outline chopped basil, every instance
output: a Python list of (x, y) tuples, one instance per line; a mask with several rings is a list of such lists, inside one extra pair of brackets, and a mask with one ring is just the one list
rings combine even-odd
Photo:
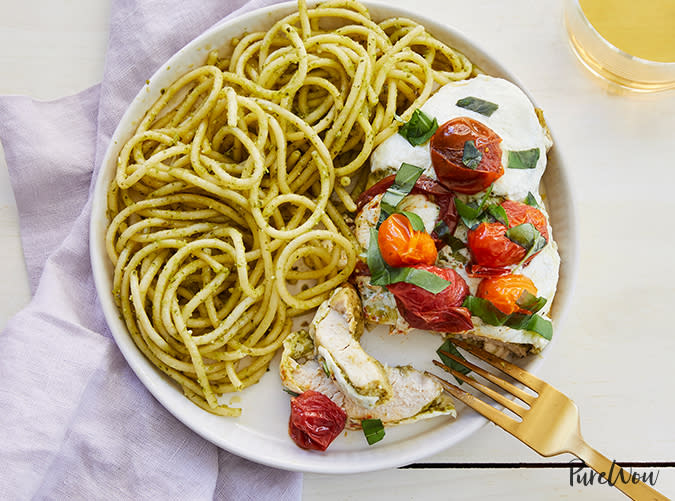
[(469, 295), (465, 299), (462, 306), (467, 308), (471, 313), (471, 314), (480, 318), (486, 323), (490, 325), (499, 326), (504, 324), (508, 317), (507, 315), (493, 305), (490, 301), (474, 296)]
[(282, 388), (283, 391), (287, 393), (293, 397), (298, 397), (300, 394), (291, 390), (290, 390), (286, 388)]
[(470, 96), (465, 98), (461, 99), (456, 102), (456, 106), (464, 108), (478, 113), (489, 117), (498, 109), (498, 105), (494, 103), (480, 99), (475, 97)]
[(533, 169), (536, 167), (540, 154), (540, 148), (533, 148), (528, 150), (514, 151), (509, 151), (508, 158), (507, 167), (514, 169)]
[(481, 151), (477, 149), (473, 140), (469, 140), (464, 143), (464, 146), (462, 160), (463, 165), (470, 169), (475, 170), (479, 164), (482, 159), (483, 155)]
[(501, 205), (495, 204), (491, 204), (486, 209), (489, 215), (497, 221), (501, 223), (508, 228), (509, 222), (508, 216), (505, 210)]
[(413, 113), (410, 120), (402, 126), (400, 128), (398, 132), (403, 137), (413, 146), (417, 146), (423, 144), (429, 140), (438, 128), (438, 123), (436, 118), (431, 118), (419, 109), (416, 109)]
[(539, 209), (540, 207), (534, 195), (530, 192), (528, 192), (528, 194), (524, 202), (526, 204), (536, 208)]
[(425, 232), (425, 228), (424, 223), (420, 216), (412, 212), (404, 211), (399, 212), (406, 216), (410, 222), (411, 226), (414, 231), (418, 231)]
[(437, 237), (445, 244), (449, 246), (452, 252), (452, 257), (462, 264), (467, 264), (468, 258), (458, 251), (466, 248), (466, 244), (458, 238), (450, 233), (449, 228), (443, 220), (439, 221), (434, 229)]
[(547, 241), (532, 223), (522, 223), (507, 230), (505, 236), (513, 242), (528, 250), (526, 254), (519, 264), (519, 266), (531, 256), (540, 250), (546, 245)]
[(380, 203), (380, 214), (378, 226), (390, 215), (395, 212), (398, 205), (412, 190), (423, 171), (422, 168), (406, 163), (402, 163), (395, 177), (394, 183), (387, 190), (383, 196)]
[(508, 326), (515, 329), (531, 331), (536, 333), (548, 340), (552, 339), (553, 332), (552, 323), (548, 320), (536, 314), (528, 315), (514, 313), (506, 324)]
[(382, 257), (377, 240), (377, 230), (374, 228), (370, 228), (370, 239), (367, 257), (367, 263), (371, 273), (371, 284), (382, 286), (402, 282), (413, 284), (434, 294), (438, 294), (449, 286), (450, 282), (430, 272), (425, 270), (407, 267), (389, 267)]
[(456, 209), (464, 224), (470, 229), (480, 223), (480, 217), (483, 212), (484, 207), (491, 193), (492, 185), (490, 185), (485, 194), (479, 203), (475, 201), (467, 203), (462, 202), (458, 197), (454, 200)]
[(439, 221), (434, 230), (436, 234), (445, 244), (449, 246), (454, 253), (462, 249), (466, 248), (466, 244), (458, 238), (451, 234), (447, 225), (443, 220)]
[(547, 302), (546, 298), (542, 297), (538, 297), (528, 291), (524, 289), (516, 301), (516, 303), (519, 307), (532, 313), (538, 312)]
[(380, 282), (386, 282), (389, 277), (389, 268), (383, 258), (379, 249), (377, 228), (370, 228), (370, 238), (367, 253), (367, 262), (371, 275), (371, 283), (376, 284)]
[(365, 419), (361, 421), (362, 429), (364, 433), (366, 439), (369, 445), (373, 445), (374, 443), (378, 442), (384, 438), (385, 434), (385, 430), (382, 421), (379, 419)]
[(321, 364), (322, 368), (326, 376), (330, 378), (331, 377), (331, 373), (324, 359), (323, 361), (322, 359)]
[(541, 234), (532, 223), (523, 223), (508, 229), (505, 235), (513, 242), (528, 250), (532, 248), (539, 243), (538, 240), (541, 239), (546, 243)]
[[(448, 352), (465, 360), (464, 358), (450, 339), (447, 339), (436, 351), (442, 362), (447, 366), (465, 375), (471, 372), (472, 370), (442, 353), (443, 351)], [(459, 385), (463, 384), (462, 380), (454, 376)]]
[(536, 314), (528, 314), (515, 313), (508, 315), (502, 312), (489, 301), (475, 296), (467, 296), (462, 305), (468, 309), (473, 316), (477, 316), (486, 323), (490, 325), (499, 326), (504, 325), (514, 329), (531, 331), (536, 333), (548, 340), (552, 339), (552, 325), (550, 321)]
[(451, 282), (442, 278), (435, 274), (426, 270), (414, 268), (402, 267), (404, 268), (392, 268), (393, 272), (391, 274), (390, 284), (401, 282), (412, 284), (424, 289), (434, 294), (438, 294), (449, 286)]

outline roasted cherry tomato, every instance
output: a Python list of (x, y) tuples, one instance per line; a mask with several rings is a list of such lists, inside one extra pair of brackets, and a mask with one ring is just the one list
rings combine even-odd
[[(480, 275), (482, 270), (487, 272), (483, 274), (504, 274), (503, 267), (519, 263), (525, 256), (527, 252), (525, 248), (513, 242), (505, 235), (507, 227), (497, 221), (493, 223), (482, 223), (468, 232), (468, 245), (472, 258), (472, 270), (474, 274)], [(525, 223), (532, 223), (548, 242), (548, 231), (545, 217), (538, 209), (523, 203), (506, 200), (501, 205), (509, 218), (509, 228)]]
[(309, 390), (296, 397), (291, 398), (291, 413), (289, 421), (289, 435), (300, 448), (324, 451), (330, 444), (344, 429), (347, 417), (346, 412), (324, 394)]
[(387, 289), (392, 292), (396, 299), (398, 310), (404, 318), (412, 327), (440, 332), (462, 332), (473, 328), (470, 311), (461, 306), (469, 291), (468, 286), (462, 277), (453, 270), (429, 265), (420, 264), (412, 267), (431, 272), (444, 279), (449, 281), (450, 285), (438, 294), (434, 294), (418, 286), (404, 282), (387, 285)]
[[(438, 183), (437, 181), (422, 175), (417, 181), (410, 194), (422, 194), (438, 205), (440, 210), (438, 219), (444, 222), (448, 228), (451, 235), (456, 228), (458, 217), (454, 202), (455, 194)], [(386, 177), (361, 194), (358, 198), (357, 203), (357, 212), (359, 211), (378, 194), (383, 193), (394, 183), (395, 175), (391, 175)], [(444, 245), (434, 232), (432, 232), (432, 237), (439, 249)]]
[(517, 301), (524, 289), (536, 297), (537, 290), (532, 280), (523, 275), (515, 274), (510, 274), (505, 276), (483, 278), (479, 284), (476, 295), (481, 298), (488, 300), (501, 311), (506, 314), (510, 314), (516, 312), (528, 314), (531, 312), (519, 307)]
[(381, 224), (378, 233), (378, 244), (383, 258), (388, 265), (395, 267), (411, 266), (417, 264), (434, 264), (437, 257), (437, 251), (434, 241), (428, 233), (414, 230), (408, 218), (402, 214), (392, 214)]
[[(459, 117), (442, 124), (431, 138), (430, 143), (431, 159), (439, 182), (446, 187), (460, 193), (473, 194), (484, 190), (504, 173), (502, 162), (501, 138), (491, 129), (479, 122), (467, 117)], [(475, 148), (483, 154), (476, 168), (469, 168), (462, 161), (466, 141), (474, 141)]]

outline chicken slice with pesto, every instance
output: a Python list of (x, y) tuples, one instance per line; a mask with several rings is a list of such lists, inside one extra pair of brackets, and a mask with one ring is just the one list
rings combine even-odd
[(314, 343), (307, 331), (301, 330), (290, 334), (284, 342), (280, 368), (281, 382), (288, 390), (299, 393), (312, 390), (322, 393), (346, 411), (347, 417), (347, 429), (359, 429), (363, 419), (380, 419), (385, 426), (407, 423), (443, 415), (456, 417), (456, 412), (451, 399), (443, 390), (438, 382), (410, 366), (385, 367), (387, 377), (391, 384), (392, 395), (386, 402), (372, 407), (366, 407), (342, 390), (337, 381), (328, 375), (316, 357)]
[(334, 291), (330, 298), (320, 305), (310, 326), (309, 333), (312, 339), (319, 360), (323, 362), (342, 392), (363, 407), (369, 408), (387, 401), (392, 396), (392, 388), (385, 369), (381, 363), (364, 351), (359, 341), (364, 329), (364, 325), (361, 302), (354, 288), (349, 285), (343, 285)]

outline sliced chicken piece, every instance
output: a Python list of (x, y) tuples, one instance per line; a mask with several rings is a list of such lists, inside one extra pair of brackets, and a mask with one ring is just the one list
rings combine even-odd
[(285, 342), (280, 367), (280, 374), (283, 385), (290, 390), (299, 393), (309, 390), (321, 392), (345, 410), (348, 416), (347, 428), (360, 429), (362, 419), (380, 419), (385, 426), (407, 423), (442, 415), (456, 416), (456, 412), (450, 397), (444, 393), (438, 382), (409, 366), (399, 366), (385, 369), (392, 388), (392, 396), (387, 402), (370, 408), (363, 406), (342, 391), (337, 382), (327, 375), (315, 357), (314, 345), (307, 331), (302, 330), (290, 334)]
[(393, 393), (385, 369), (380, 362), (366, 353), (359, 342), (364, 326), (361, 301), (356, 291), (351, 285), (345, 284), (334, 291), (330, 298), (320, 305), (310, 326), (309, 333), (316, 348), (318, 358), (322, 360), (342, 391), (360, 405), (369, 408), (387, 401)]

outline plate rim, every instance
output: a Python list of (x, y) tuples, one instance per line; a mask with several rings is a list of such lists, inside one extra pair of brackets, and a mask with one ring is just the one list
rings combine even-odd
[[(273, 14), (277, 20), (290, 8), (295, 9), (297, 4), (294, 0), (267, 6), (218, 23), (203, 32), (162, 63), (129, 104), (110, 139), (98, 170), (92, 198), (92, 207), (89, 225), (90, 260), (97, 294), (110, 332), (128, 364), (150, 393), (176, 418), (200, 436), (212, 443), (239, 456), (264, 465), (294, 471), (336, 474), (362, 473), (405, 465), (453, 446), (470, 436), (487, 423), (486, 419), (475, 413), (462, 416), (463, 427), (460, 433), (442, 433), (433, 429), (422, 434), (424, 440), (415, 439), (422, 447), (406, 447), (398, 454), (389, 454), (391, 447), (373, 447), (357, 451), (347, 451), (334, 456), (341, 460), (329, 460), (330, 454), (308, 452), (298, 448), (294, 455), (281, 457), (270, 455), (260, 451), (243, 448), (210, 430), (197, 426), (192, 418), (197, 411), (213, 417), (190, 401), (176, 388), (182, 403), (165, 386), (169, 384), (164, 375), (151, 365), (134, 343), (121, 320), (109, 286), (111, 265), (105, 251), (104, 239), (107, 216), (106, 192), (114, 171), (111, 165), (122, 146), (121, 136), (126, 128), (145, 114), (137, 115), (136, 110), (152, 95), (150, 91), (159, 85), (156, 81), (171, 74), (171, 67), (187, 54), (205, 52), (204, 43), (224, 31), (240, 25), (242, 33), (247, 22)], [(551, 158), (555, 158), (555, 175), (567, 202), (565, 218), (570, 228), (565, 240), (567, 252), (561, 260), (561, 279), (565, 270), (565, 289), (557, 292), (554, 303), (554, 322), (556, 334), (542, 354), (529, 362), (526, 369), (536, 373), (557, 342), (576, 284), (578, 248), (574, 194), (561, 152), (555, 146), (548, 154), (549, 160), (546, 173), (550, 173)], [(452, 39), (452, 46), (473, 54), (471, 60), (486, 61), (504, 77), (519, 87), (536, 107), (536, 102), (517, 77), (505, 68), (477, 43), (466, 36), (458, 29), (402, 8), (375, 1), (361, 1), (370, 12), (388, 12), (387, 17), (404, 16), (422, 24), (439, 39)], [(460, 416), (443, 427), (453, 429)], [(230, 422), (237, 428), (236, 420)]]

